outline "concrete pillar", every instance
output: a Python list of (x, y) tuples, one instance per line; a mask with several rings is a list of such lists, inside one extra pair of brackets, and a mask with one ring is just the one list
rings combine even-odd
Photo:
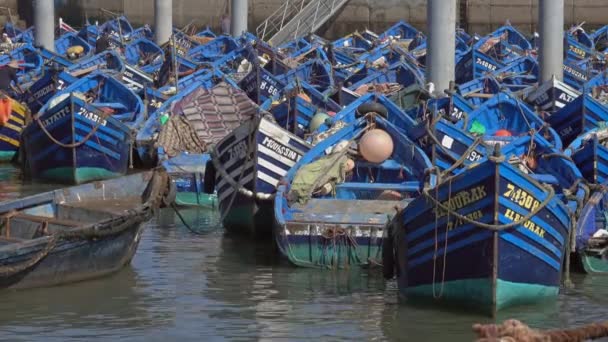
[(51, 51), (55, 51), (54, 41), (55, 39), (55, 24), (54, 19), (55, 17), (54, 0), (33, 0), (34, 20), (35, 33), (34, 36), (36, 45), (41, 46)]
[(169, 41), (172, 34), (173, 25), (172, 22), (172, 0), (155, 0), (154, 4), (155, 16), (155, 41), (159, 46)]
[(539, 16), (538, 20), (539, 24), (540, 43), (539, 56), (541, 82), (549, 80), (554, 76), (559, 80), (563, 80), (563, 52), (564, 44), (563, 40), (564, 30), (564, 0), (539, 0)]
[(456, 0), (429, 0), (427, 4), (427, 55), (426, 62), (427, 66), (426, 73), (427, 82), (433, 83), (435, 95), (443, 94), (444, 90), (448, 89), (451, 81), (455, 80), (455, 63), (456, 9)]
[(231, 32), (234, 37), (239, 36), (243, 33), (248, 31), (248, 0), (232, 0), (231, 5)]

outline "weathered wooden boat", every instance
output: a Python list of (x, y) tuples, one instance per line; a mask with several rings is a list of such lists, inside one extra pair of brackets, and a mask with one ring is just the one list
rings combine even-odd
[[(384, 228), (391, 217), (418, 195), (425, 185), (435, 186), (436, 177), (432, 175), (427, 185), (425, 171), (433, 166), (425, 154), (399, 129), (380, 116), (373, 114), (362, 113), (361, 117), (354, 123), (343, 128), (321, 141), (305, 154), (290, 170), (285, 177), (286, 185), (281, 185), (274, 200), (274, 212), (277, 222), (274, 235), (281, 254), (297, 266), (321, 268), (343, 268), (380, 265)], [(381, 130), (390, 136), (394, 145), (391, 155), (381, 163), (369, 162), (356, 153), (348, 153), (349, 145), (340, 150), (334, 147), (342, 141), (347, 143), (360, 142), (367, 130)], [(353, 168), (347, 172), (349, 157)], [(326, 186), (332, 187), (330, 191), (319, 191)], [(332, 150), (331, 154), (325, 155), (328, 149)]]
[(207, 26), (204, 30), (200, 31), (195, 34), (196, 37), (203, 37), (214, 38), (218, 36), (213, 32), (209, 26)]
[(97, 70), (103, 70), (104, 73), (121, 74), (125, 71), (125, 64), (123, 60), (116, 51), (109, 50), (104, 52), (103, 52), (82, 60), (65, 69), (65, 71), (75, 77), (80, 77)]
[(511, 25), (507, 23), (507, 25), (502, 26), (493, 32), (479, 40), (473, 45), (473, 49), (477, 50), (496, 61), (506, 65), (517, 59), (527, 55), (532, 50), (532, 46), (526, 37)]
[(294, 133), (298, 136), (302, 137), (310, 133), (310, 125), (311, 121), (315, 115), (325, 113), (329, 117), (340, 111), (342, 108), (337, 103), (326, 97), (315, 88), (305, 82), (293, 82), (285, 87), (284, 94), (270, 98), (260, 105), (261, 109), (267, 111), (272, 114), (277, 124), (289, 131)]
[(4, 66), (11, 61), (19, 61), (19, 68), (17, 71), (18, 83), (25, 89), (41, 76), (44, 70), (44, 61), (35, 48), (31, 45), (28, 44), (11, 50), (9, 54), (0, 55), (0, 65)]
[(24, 143), (25, 164), (29, 177), (68, 183), (80, 183), (123, 175), (127, 172), (132, 144), (132, 135), (143, 119), (143, 103), (138, 96), (113, 77), (102, 73), (93, 73), (61, 90), (41, 108), (40, 112), (33, 117), (33, 122), (26, 127), (22, 134)]
[(134, 66), (146, 73), (151, 74), (159, 70), (164, 61), (164, 54), (162, 49), (152, 41), (145, 38), (139, 38), (132, 41), (125, 46), (124, 54), (127, 64)]
[(564, 145), (568, 145), (581, 134), (599, 126), (601, 122), (608, 122), (608, 108), (588, 94), (583, 94), (546, 119), (553, 129), (558, 132)]
[(538, 112), (545, 112), (550, 114), (554, 113), (564, 107), (569, 103), (573, 101), (581, 95), (581, 93), (575, 89), (560, 81), (553, 77), (552, 79), (545, 82), (537, 87), (531, 87), (526, 91), (524, 93), (524, 100)]
[(56, 68), (50, 69), (50, 68), (45, 71), (45, 75), (35, 82), (26, 90), (21, 99), (21, 102), (25, 103), (32, 113), (37, 113), (47, 101), (59, 91), (78, 80), (77, 78), (66, 72), (62, 72)]
[(7, 96), (6, 99), (1, 100), (3, 103), (2, 111), (10, 111), (5, 122), (0, 122), (0, 162), (7, 162), (11, 161), (19, 149), (21, 133), (26, 124), (26, 121), (29, 120), (29, 113), (27, 107), (23, 104), (14, 99)]
[(209, 194), (205, 192), (205, 169), (207, 164), (211, 159), (208, 153), (199, 154), (187, 153), (182, 153), (174, 157), (164, 160), (161, 164), (166, 170), (176, 190), (175, 204), (179, 206), (189, 206), (217, 208), (217, 194)]
[(563, 72), (564, 82), (568, 85), (580, 91), (582, 91), (585, 86), (586, 82), (592, 82), (590, 81), (597, 76), (593, 73), (591, 73), (591, 68), (586, 69), (580, 66), (580, 61), (568, 60), (564, 60)]
[(457, 64), (455, 69), (456, 83), (462, 84), (478, 78), (482, 77), (487, 73), (492, 73), (501, 68), (504, 67), (504, 64), (491, 58), (491, 57), (472, 47), (468, 52), (465, 53)]
[(370, 92), (377, 92), (382, 93), (388, 96), (404, 88), (414, 85), (424, 87), (424, 76), (421, 70), (407, 62), (403, 61), (395, 63), (386, 69), (376, 71), (361, 79), (347, 88), (343, 87), (339, 93), (339, 103), (342, 105), (348, 105), (360, 96)]
[(208, 63), (213, 62), (219, 58), (222, 57), (239, 48), (240, 46), (235, 39), (229, 36), (220, 36), (204, 44), (198, 46), (189, 50), (187, 56), (188, 58), (196, 63)]
[(569, 156), (579, 168), (583, 176), (587, 182), (598, 185), (603, 184), (608, 180), (608, 146), (608, 133), (606, 127), (586, 130), (572, 141), (564, 152), (566, 156)]
[(4, 289), (21, 289), (52, 286), (102, 277), (117, 271), (129, 264), (137, 249), (145, 223), (159, 207), (168, 184), (166, 173), (150, 171), (106, 181), (72, 187), (39, 194), (0, 204), (4, 223), (0, 231), (0, 287)]
[(150, 26), (146, 24), (144, 26), (137, 28), (133, 30), (130, 36), (130, 41), (136, 40), (141, 38), (151, 40), (155, 39), (154, 38), (154, 33)]
[(594, 46), (597, 52), (605, 52), (608, 47), (608, 25), (605, 25), (591, 33), (589, 36), (593, 41), (594, 42)]
[(468, 82), (458, 85), (456, 89), (457, 93), (463, 97), (474, 106), (479, 106), (492, 97), (501, 91), (501, 85), (491, 74), (483, 77), (474, 79)]
[(498, 81), (503, 89), (513, 92), (513, 93), (521, 91), (527, 87), (535, 85), (539, 82), (540, 68), (537, 61), (533, 58), (529, 56), (524, 56), (510, 61), (509, 64), (504, 67), (499, 69), (492, 73), (493, 77)]
[(504, 146), (508, 144), (522, 135), (526, 135), (533, 131), (543, 136), (552, 143), (557, 150), (561, 150), (563, 145), (559, 134), (552, 128), (547, 126), (545, 122), (533, 111), (527, 105), (516, 98), (512, 94), (501, 92), (490, 99), (483, 104), (457, 123), (457, 127), (465, 129), (475, 136), (480, 136), (485, 143), (491, 146), (497, 143)]
[(96, 25), (89, 24), (85, 25), (79, 33), (79, 36), (87, 40), (91, 46), (95, 46), (96, 40), (102, 32), (109, 32), (111, 42), (116, 46), (123, 46), (126, 40), (129, 40), (131, 34), (134, 30), (132, 26), (126, 17), (121, 16), (116, 18), (108, 20), (100, 25)]
[(565, 38), (565, 49), (567, 53), (566, 56), (567, 59), (576, 60), (583, 60), (589, 57), (595, 53), (594, 41), (582, 28), (580, 25), (570, 28), (568, 31), (564, 32)]
[(62, 35), (57, 39), (55, 41), (55, 53), (64, 57), (71, 61), (75, 61), (81, 59), (90, 57), (94, 54), (94, 50), (92, 46), (87, 43), (87, 41), (82, 38), (75, 33), (69, 32)]
[(606, 182), (602, 186), (597, 188), (591, 196), (582, 211), (577, 221), (576, 232), (576, 252), (578, 269), (583, 272), (589, 274), (608, 274), (608, 218), (606, 214), (608, 210), (607, 200), (608, 201)]
[(378, 35), (378, 39), (380, 42), (393, 41), (400, 45), (408, 51), (414, 49), (420, 44), (426, 41), (426, 38), (423, 33), (414, 28), (414, 27), (403, 21), (399, 21), (382, 33)]
[(280, 180), (311, 146), (307, 142), (277, 125), (270, 114), (260, 110), (242, 91), (234, 89), (230, 92), (231, 101), (224, 100), (222, 104), (228, 102), (217, 117), (240, 124), (211, 149), (212, 167), (208, 165), (206, 171), (206, 180), (215, 179), (215, 184), (209, 184), (209, 189), (217, 189), (219, 207), (224, 227), (230, 231), (258, 236), (271, 235), (273, 220), (273, 197)]
[[(572, 201), (562, 191), (577, 186), (580, 173), (573, 163), (560, 156), (547, 140), (538, 135), (524, 136), (506, 147), (504, 156), (496, 144), (493, 155), (480, 160), (477, 165), (445, 180), (435, 188), (426, 190), (403, 210), (392, 223), (391, 234), (395, 253), (385, 252), (385, 276), (390, 277), (396, 267), (400, 293), (410, 299), (456, 304), (492, 314), (509, 306), (534, 303), (556, 296), (559, 290), (563, 263), (567, 248), (572, 221)], [(530, 164), (527, 158), (517, 157), (536, 156), (536, 164)], [(582, 197), (580, 186), (574, 193)]]
[(331, 43), (334, 51), (339, 51), (348, 55), (357, 55), (368, 51), (374, 47), (374, 42), (367, 39), (357, 31), (344, 37), (335, 40)]
[(177, 55), (182, 57), (187, 58), (189, 51), (201, 45), (201, 43), (194, 39), (189, 36), (183, 32), (175, 28), (173, 30), (173, 37), (172, 41), (175, 45), (176, 53)]

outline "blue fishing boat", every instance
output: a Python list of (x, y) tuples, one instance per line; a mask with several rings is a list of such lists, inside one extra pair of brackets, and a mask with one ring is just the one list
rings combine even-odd
[(125, 46), (124, 53), (125, 59), (128, 64), (136, 67), (147, 74), (152, 74), (158, 71), (164, 62), (164, 54), (162, 49), (152, 41), (145, 38), (140, 38), (130, 42), (130, 43)]
[(591, 196), (582, 211), (577, 221), (576, 232), (576, 248), (577, 264), (582, 272), (589, 274), (600, 274), (604, 275), (608, 274), (608, 218), (606, 214), (608, 211), (608, 199), (606, 183), (602, 183), (604, 186), (599, 187)]
[(340, 38), (336, 40), (331, 43), (334, 51), (338, 51), (343, 53), (347, 55), (357, 55), (368, 51), (374, 47), (374, 42), (369, 40), (364, 37), (358, 32), (355, 32), (344, 37)]
[(95, 46), (96, 40), (102, 32), (108, 32), (110, 36), (110, 42), (116, 46), (123, 46), (125, 41), (130, 39), (130, 36), (134, 30), (132, 26), (126, 17), (122, 16), (109, 20), (99, 25), (88, 24), (77, 34), (82, 38), (87, 40), (91, 46)]
[(501, 68), (504, 67), (504, 64), (493, 59), (477, 49), (472, 48), (467, 52), (465, 53), (457, 64), (455, 69), (456, 79), (456, 83), (462, 84), (481, 77), (488, 73), (492, 73)]
[(195, 36), (200, 37), (216, 38), (217, 36), (210, 28), (208, 25), (204, 30), (200, 31), (199, 32), (195, 34)]
[(382, 33), (378, 35), (379, 42), (393, 41), (397, 41), (400, 45), (406, 47), (407, 51), (414, 49), (420, 44), (426, 41), (426, 38), (423, 33), (419, 31), (412, 26), (403, 21), (399, 21)]
[(492, 73), (493, 77), (500, 83), (503, 88), (514, 93), (522, 90), (530, 86), (536, 85), (539, 81), (540, 69), (537, 61), (533, 57), (526, 56), (513, 60), (507, 65), (504, 67), (499, 69)]
[(553, 129), (558, 132), (564, 145), (568, 145), (580, 135), (593, 129), (599, 127), (602, 122), (608, 122), (608, 108), (588, 94), (583, 94), (546, 119)]
[[(389, 95), (401, 89), (414, 85), (420, 87), (424, 87), (424, 76), (421, 70), (404, 61), (392, 64), (389, 68), (371, 73), (366, 77), (351, 85), (347, 88), (341, 88), (339, 95), (339, 101), (341, 105), (348, 105), (360, 96), (369, 92), (381, 92)], [(381, 90), (383, 85), (388, 89), (386, 92)], [(394, 84), (397, 87), (387, 87)]]
[(26, 106), (14, 99), (7, 96), (6, 98), (0, 100), (2, 113), (0, 125), (0, 162), (6, 162), (11, 161), (17, 152), (20, 146), (20, 141), (21, 133), (26, 124), (27, 117), (29, 119), (28, 110)]
[(3, 25), (3, 33), (6, 33), (13, 42), (14, 43), (30, 43), (34, 42), (33, 27), (25, 29), (21, 29), (16, 26), (9, 21)]
[(48, 68), (43, 76), (35, 82), (26, 90), (21, 99), (21, 101), (27, 105), (31, 113), (37, 113), (47, 102), (47, 101), (59, 91), (63, 89), (67, 86), (77, 81), (78, 79), (65, 72), (61, 72), (60, 70)]
[(55, 41), (55, 53), (65, 57), (71, 61), (75, 61), (80, 59), (89, 57), (93, 54), (94, 50), (92, 46), (90, 45), (83, 39), (75, 33), (69, 32), (62, 35), (57, 39)]
[[(343, 268), (380, 265), (384, 229), (393, 216), (419, 194), (425, 186), (434, 186), (436, 181), (435, 175), (427, 182), (426, 170), (432, 167), (430, 160), (402, 131), (378, 115), (362, 113), (362, 117), (321, 141), (305, 154), (290, 170), (285, 177), (285, 185), (281, 185), (274, 200), (274, 212), (277, 223), (274, 236), (281, 254), (297, 266), (319, 268)], [(349, 153), (349, 144), (358, 143), (363, 152), (367, 131), (373, 134), (380, 132), (388, 136), (393, 147), (386, 159), (369, 161), (356, 153)], [(333, 151), (326, 155), (328, 149)]]
[(586, 69), (580, 66), (580, 61), (566, 60), (565, 59), (563, 69), (563, 79), (566, 84), (582, 92), (582, 90), (586, 83), (597, 76), (591, 73), (591, 69)]
[(501, 91), (501, 85), (491, 74), (483, 77), (474, 79), (468, 82), (458, 85), (456, 91), (469, 102), (474, 106), (479, 106), (492, 97)]
[(215, 38), (208, 42), (195, 47), (189, 50), (187, 56), (188, 58), (196, 63), (211, 63), (218, 59), (239, 48), (240, 46), (235, 39), (229, 36), (222, 36)]
[(587, 182), (598, 185), (603, 184), (608, 180), (608, 151), (607, 142), (608, 134), (606, 128), (602, 127), (588, 130), (576, 137), (564, 152), (568, 156), (572, 159), (579, 168), (583, 176)]
[(155, 39), (154, 38), (154, 33), (150, 27), (150, 26), (146, 24), (145, 26), (140, 27), (133, 30), (129, 38), (133, 41), (141, 38), (151, 40)]
[(174, 157), (164, 160), (161, 164), (165, 169), (169, 175), (175, 187), (176, 193), (175, 204), (179, 206), (188, 206), (217, 208), (217, 196), (215, 193), (211, 194), (206, 193), (204, 181), (205, 173), (205, 168), (210, 159), (210, 155), (206, 153), (202, 154), (182, 153)]
[(591, 36), (590, 36), (582, 29), (581, 25), (571, 27), (568, 31), (564, 32), (565, 38), (565, 46), (567, 59), (576, 60), (583, 60), (589, 57), (595, 53), (594, 41)]
[(507, 24), (479, 40), (473, 45), (473, 49), (477, 50), (496, 61), (506, 65), (517, 59), (528, 55), (531, 50), (532, 52), (532, 46), (526, 37), (512, 26)]
[(150, 171), (124, 177), (47, 192), (6, 202), (0, 203), (0, 212), (6, 216), (0, 239), (0, 267), (3, 271), (0, 277), (0, 289), (20, 289), (52, 286), (97, 278), (116, 272), (129, 264), (137, 249), (144, 227), (143, 223), (150, 219), (160, 206), (168, 184), (165, 173)]
[(32, 83), (41, 76), (44, 70), (44, 61), (35, 48), (31, 45), (28, 44), (21, 47), (11, 50), (9, 54), (0, 55), (0, 65), (5, 65), (12, 61), (18, 61), (19, 65), (19, 69), (17, 71), (18, 82), (23, 88), (27, 88)]
[(202, 44), (174, 27), (173, 32), (173, 37), (172, 41), (175, 43), (175, 47), (177, 55), (183, 57), (187, 58), (189, 51), (201, 45)]
[[(576, 209), (576, 201), (569, 201), (562, 191), (577, 185), (581, 174), (573, 163), (560, 156), (547, 140), (538, 135), (522, 137), (504, 149), (504, 155), (496, 146), (492, 156), (484, 158), (475, 166), (445, 180), (435, 188), (426, 190), (403, 210), (393, 222), (391, 233), (395, 253), (385, 252), (386, 276), (392, 276), (394, 266), (398, 271), (399, 292), (409, 299), (435, 301), (461, 305), (492, 314), (509, 306), (534, 303), (556, 296), (559, 290), (563, 264), (567, 249), (572, 221), (572, 209)], [(575, 193), (582, 196), (580, 187)]]
[(41, 108), (40, 112), (33, 117), (33, 121), (23, 130), (25, 161), (28, 175), (34, 178), (76, 184), (123, 175), (127, 172), (132, 144), (132, 133), (139, 125), (143, 117), (143, 104), (139, 97), (113, 77), (102, 73), (94, 73), (75, 82), (59, 92)]
[(104, 73), (120, 74), (125, 71), (125, 64), (123, 60), (116, 51), (105, 51), (80, 61), (65, 69), (66, 72), (75, 77), (79, 77), (90, 73), (97, 70), (103, 70)]
[(545, 82), (537, 87), (531, 87), (524, 92), (524, 100), (537, 112), (544, 112), (552, 114), (554, 113), (579, 97), (581, 93), (575, 89), (560, 81), (553, 77), (552, 79)]
[(483, 142), (489, 145), (499, 144), (505, 146), (522, 135), (527, 135), (531, 132), (544, 136), (557, 150), (561, 150), (562, 146), (562, 141), (556, 130), (547, 126), (543, 120), (526, 105), (512, 95), (507, 93), (501, 92), (487, 101), (482, 105), (469, 114), (467, 118), (458, 122), (457, 126), (464, 129), (476, 136), (482, 137)]
[(285, 87), (284, 94), (270, 98), (260, 105), (261, 109), (267, 111), (272, 114), (277, 124), (282, 127), (298, 136), (303, 136), (310, 133), (310, 124), (314, 117), (318, 114), (327, 118), (331, 117), (342, 109), (339, 105), (332, 100), (326, 97), (315, 88), (305, 82), (293, 82)]

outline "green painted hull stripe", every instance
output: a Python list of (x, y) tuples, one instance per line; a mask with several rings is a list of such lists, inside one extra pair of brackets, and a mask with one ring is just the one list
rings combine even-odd
[(597, 257), (585, 255), (584, 254), (580, 256), (582, 260), (581, 261), (586, 272), (590, 274), (596, 273), (599, 274), (608, 274), (608, 260), (603, 260)]
[(0, 162), (8, 162), (12, 160), (16, 153), (16, 151), (0, 151)]
[(542, 301), (548, 298), (557, 296), (560, 287), (554, 287), (534, 284), (518, 283), (501, 280), (497, 280), (496, 285), (496, 294), (493, 293), (491, 279), (469, 279), (465, 280), (448, 281), (443, 284), (439, 281), (434, 285), (424, 285), (407, 288), (405, 292), (406, 296), (416, 298), (427, 298), (432, 300), (436, 297), (447, 302), (462, 303), (475, 306), (481, 310), (489, 312), (493, 310), (493, 300), (495, 294), (496, 296), (496, 310), (500, 310), (511, 306), (517, 305), (530, 304)]
[(198, 194), (191, 192), (178, 192), (176, 195), (176, 204), (179, 206), (190, 206), (213, 207), (217, 207), (217, 196), (214, 194)]
[(40, 177), (46, 179), (66, 183), (73, 183), (78, 184), (98, 180), (102, 180), (122, 176), (122, 174), (108, 171), (108, 170), (100, 168), (93, 168), (89, 167), (77, 168), (74, 172), (74, 169), (69, 167), (62, 167), (48, 170), (42, 173)]

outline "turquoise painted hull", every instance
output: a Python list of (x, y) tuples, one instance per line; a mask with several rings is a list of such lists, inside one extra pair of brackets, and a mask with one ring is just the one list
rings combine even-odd
[(102, 168), (86, 167), (81, 168), (59, 168), (51, 169), (41, 174), (41, 178), (42, 178), (56, 182), (63, 183), (80, 184), (99, 180), (103, 180), (122, 176), (122, 173), (114, 173)]
[[(458, 305), (462, 305), (466, 307), (473, 308), (481, 312), (492, 314), (496, 311), (517, 305), (522, 305), (538, 303), (554, 297), (559, 293), (559, 287), (546, 286), (534, 284), (518, 283), (501, 280), (496, 280), (496, 286), (493, 290), (493, 283), (492, 279), (465, 279), (467, 280), (448, 281), (442, 284), (439, 280), (435, 285), (426, 285), (407, 288), (403, 293), (406, 297), (414, 299), (421, 298), (432, 298), (440, 296), (440, 300)], [(494, 298), (496, 299), (494, 308)]]
[(199, 194), (191, 192), (178, 192), (176, 195), (176, 199), (175, 201), (176, 205), (181, 206), (204, 207), (208, 207), (217, 208), (217, 197), (215, 194), (211, 194), (201, 193)]
[(579, 254), (578, 256), (583, 267), (584, 272), (588, 274), (608, 274), (608, 259), (590, 255), (584, 254)]

